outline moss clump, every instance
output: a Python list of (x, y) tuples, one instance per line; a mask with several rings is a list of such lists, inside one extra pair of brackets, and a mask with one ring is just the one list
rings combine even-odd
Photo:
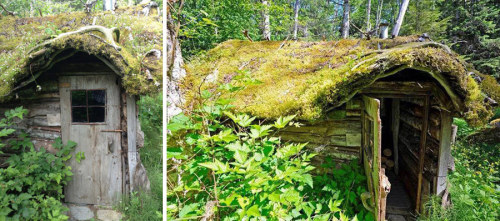
[[(312, 121), (323, 117), (327, 108), (340, 106), (363, 88), (389, 73), (394, 74), (398, 68), (412, 68), (428, 72), (449, 89), (449, 94), (453, 95), (457, 109), (474, 125), (485, 123), (491, 112), (484, 104), (479, 87), (467, 74), (465, 62), (443, 45), (431, 42), (415, 42), (417, 37), (412, 36), (386, 40), (377, 39), (372, 41), (351, 39), (332, 42), (278, 42), (274, 41), (256, 42), (234, 40), (226, 41), (204, 55), (193, 59), (186, 67), (188, 74), (182, 83), (182, 88), (186, 93), (187, 107), (191, 106), (197, 96), (193, 88), (199, 88), (213, 90), (218, 84), (230, 82), (235, 75), (245, 74), (262, 82), (262, 84), (250, 86), (235, 95), (235, 111), (245, 112), (263, 118), (273, 118), (290, 114), (297, 114), (299, 119)], [(211, 82), (204, 80), (209, 75), (217, 79)]]
[[(138, 15), (140, 7), (119, 8), (115, 13), (109, 12), (101, 12), (90, 15), (80, 12), (52, 16), (29, 18), (15, 18), (11, 16), (5, 16), (0, 19), (0, 102), (7, 100), (7, 95), (21, 82), (29, 80), (37, 70), (32, 68), (38, 64), (32, 62), (43, 62), (54, 53), (64, 49), (72, 48), (105, 57), (116, 66), (122, 74), (123, 85), (130, 94), (140, 94), (158, 91), (161, 87), (155, 82), (162, 82), (162, 72), (161, 65), (156, 61), (154, 66), (148, 63), (148, 67), (153, 66), (154, 68), (148, 69), (153, 79), (147, 79), (144, 68), (141, 62), (148, 51), (152, 49), (162, 50), (162, 24), (158, 17), (146, 17)], [(34, 46), (60, 33), (77, 30), (81, 27), (91, 25), (95, 17), (95, 24), (110, 28), (115, 27), (121, 31), (121, 37), (118, 43), (122, 50), (118, 52), (112, 47), (89, 34), (73, 35), (67, 38), (60, 39), (44, 48), (45, 60), (36, 60), (31, 58), (35, 52), (27, 54)]]

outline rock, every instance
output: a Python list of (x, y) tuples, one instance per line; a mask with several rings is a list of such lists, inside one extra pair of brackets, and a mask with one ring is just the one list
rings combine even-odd
[(390, 221), (405, 221), (407, 220), (403, 217), (405, 216), (399, 215), (389, 214), (387, 220)]
[(81, 206), (71, 205), (69, 206), (70, 212), (70, 216), (72, 220), (79, 220), (77, 221), (84, 220), (89, 220), (94, 218), (94, 213), (90, 208), (86, 206)]
[(98, 210), (97, 213), (97, 218), (98, 220), (107, 221), (118, 221), (122, 218), (122, 214), (114, 210), (110, 210), (104, 209), (102, 210)]

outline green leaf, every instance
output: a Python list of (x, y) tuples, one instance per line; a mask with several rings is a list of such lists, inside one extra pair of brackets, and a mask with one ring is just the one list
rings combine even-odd
[(246, 197), (242, 197), (238, 196), (237, 200), (239, 205), (240, 205), (240, 207), (244, 209), (249, 203), (249, 199)]
[(275, 127), (279, 129), (283, 128), (294, 118), (295, 118), (296, 115), (292, 115), (288, 116), (284, 117), (284, 118), (280, 116), (276, 121), (274, 125)]
[(201, 98), (206, 99), (210, 98), (212, 96), (211, 92), (207, 91), (209, 90), (204, 90), (202, 91), (201, 92)]
[(243, 151), (239, 150), (236, 150), (234, 154), (234, 157), (238, 163), (243, 164), (247, 159), (247, 153)]
[(258, 206), (256, 205), (251, 206), (246, 212), (246, 216), (247, 215), (250, 217), (258, 217), (260, 216), (260, 212)]
[(188, 216), (186, 215), (192, 214), (190, 213), (196, 212), (200, 204), (198, 203), (193, 203), (191, 204), (186, 205), (180, 210), (179, 214), (179, 218), (184, 218)]
[(75, 159), (79, 164), (81, 161), (81, 160), (85, 159), (85, 153), (83, 152), (78, 152), (79, 153), (76, 153)]

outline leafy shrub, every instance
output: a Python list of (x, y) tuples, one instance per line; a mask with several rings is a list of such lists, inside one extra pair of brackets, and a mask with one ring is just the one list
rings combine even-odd
[[(0, 218), (4, 217), (9, 217), (15, 220), (66, 220), (68, 217), (63, 213), (68, 209), (62, 205), (60, 200), (64, 197), (63, 192), (63, 188), (72, 177), (71, 167), (65, 165), (65, 162), (72, 157), (71, 151), (76, 145), (76, 143), (69, 141), (67, 145), (63, 145), (61, 139), (56, 139), (52, 146), (59, 151), (55, 154), (48, 153), (43, 147), (38, 151), (36, 151), (27, 134), (21, 132), (17, 139), (11, 139), (8, 142), (11, 151), (15, 151), (19, 153), (11, 155), (7, 162), (9, 166), (6, 168), (0, 168)], [(5, 138), (13, 134), (17, 131), (12, 128), (16, 119), (22, 119), (28, 111), (20, 107), (6, 112), (4, 118), (0, 120), (0, 138)], [(5, 148), (8, 144), (2, 140), (0, 148)]]
[[(212, 218), (226, 220), (258, 220), (268, 218), (272, 220), (296, 220), (301, 219), (324, 220), (348, 220), (348, 213), (355, 217), (355, 212), (362, 210), (365, 215), (366, 210), (351, 206), (363, 189), (358, 184), (365, 178), (353, 172), (360, 168), (349, 166), (335, 172), (333, 182), (326, 184), (327, 177), (322, 178), (314, 177), (311, 172), (314, 168), (310, 163), (310, 159), (316, 155), (303, 150), (306, 144), (297, 144), (283, 143), (279, 137), (274, 136), (276, 131), (288, 125), (299, 125), (291, 121), (295, 116), (281, 117), (272, 123), (255, 122), (256, 118), (243, 114), (235, 115), (229, 111), (231, 99), (217, 97), (218, 92), (204, 91), (200, 93), (200, 105), (188, 116), (181, 114), (173, 117), (166, 128), (172, 133), (168, 138), (170, 144), (167, 148), (167, 155), (169, 164), (167, 186), (167, 219), (181, 219)], [(257, 83), (248, 79), (242, 79), (242, 86), (222, 85), (221, 90), (237, 91), (249, 84)], [(354, 180), (348, 184), (340, 180), (352, 175)], [(349, 189), (345, 188), (349, 184)]]
[(314, 186), (322, 188), (313, 188), (309, 190), (311, 195), (316, 199), (315, 201), (326, 205), (331, 198), (338, 199), (343, 199), (341, 206), (344, 209), (347, 216), (356, 216), (360, 220), (374, 220), (373, 214), (368, 212), (363, 206), (361, 200), (361, 194), (367, 192), (366, 187), (366, 177), (360, 164), (355, 160), (347, 164), (341, 164), (337, 170), (335, 163), (332, 159), (327, 158), (325, 164), (321, 165), (321, 167), (331, 170), (324, 174), (313, 176), (314, 182)]

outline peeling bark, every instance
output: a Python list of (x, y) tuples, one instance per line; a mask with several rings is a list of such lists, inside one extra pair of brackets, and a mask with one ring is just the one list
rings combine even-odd
[[(167, 121), (172, 117), (182, 112), (182, 109), (180, 107), (184, 99), (179, 87), (179, 82), (186, 74), (184, 67), (183, 69), (184, 64), (180, 44), (177, 38), (178, 28), (178, 24), (174, 24), (174, 21), (170, 13), (169, 7), (167, 5), (167, 26), (165, 34), (166, 34), (167, 60), (167, 85), (166, 83), (167, 91), (166, 97), (167, 101), (167, 114), (166, 112)], [(181, 0), (181, 8), (183, 3)]]

